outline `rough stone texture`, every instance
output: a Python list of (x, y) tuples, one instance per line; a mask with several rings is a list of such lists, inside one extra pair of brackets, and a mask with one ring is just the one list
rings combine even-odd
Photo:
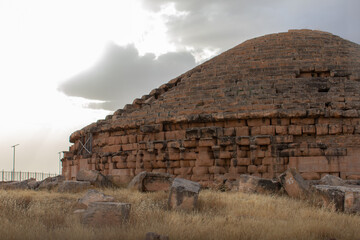
[(59, 184), (58, 188), (58, 192), (66, 192), (75, 193), (79, 192), (84, 191), (90, 188), (91, 186), (90, 182), (86, 181), (76, 181), (71, 180), (67, 181), (64, 181)]
[(152, 232), (148, 232), (147, 234), (146, 232), (145, 240), (169, 240), (169, 237), (168, 236), (160, 235), (156, 233)]
[(308, 183), (304, 180), (297, 170), (293, 168), (287, 169), (284, 173), (279, 176), (279, 179), (286, 192), (290, 197), (304, 199), (308, 197), (310, 188)]
[(40, 181), (39, 185), (37, 189), (41, 190), (45, 189), (47, 190), (51, 190), (57, 187), (61, 183), (65, 180), (65, 177), (61, 175), (60, 175), (53, 177), (49, 177), (41, 181)]
[(94, 227), (103, 227), (120, 225), (128, 221), (130, 213), (131, 204), (127, 203), (109, 202), (93, 202), (89, 204), (88, 209), (83, 212), (81, 219), (81, 223), (87, 225)]
[(320, 197), (320, 201), (321, 201), (323, 206), (329, 209), (334, 210), (340, 211), (344, 211), (344, 201), (345, 193), (340, 189), (335, 186), (321, 185), (312, 186), (315, 191), (315, 194)]
[(8, 190), (13, 190), (22, 189), (20, 190), (29, 189), (34, 189), (32, 188), (34, 184), (35, 182), (36, 184), (36, 179), (32, 178), (30, 179), (29, 179), (21, 181), (10, 182), (4, 183), (1, 186), (1, 188)]
[(356, 213), (360, 214), (360, 191), (356, 192), (354, 191), (345, 191), (344, 208), (345, 212), (352, 213)]
[(326, 32), (306, 30), (293, 30), (288, 32), (268, 35), (249, 40), (200, 65), (163, 85), (109, 116), (73, 133), (70, 137), (71, 147), (62, 160), (63, 166), (63, 174), (67, 180), (75, 179), (77, 172), (83, 169), (100, 171), (105, 175), (116, 177), (118, 183), (128, 183), (137, 174), (143, 171), (168, 173), (175, 176), (199, 182), (204, 185), (214, 181), (218, 175), (235, 175), (248, 174), (270, 179), (278, 176), (289, 167), (296, 168), (306, 180), (320, 180), (326, 173), (345, 179), (360, 179), (360, 95), (360, 46)]
[(173, 181), (173, 179), (171, 175), (166, 173), (155, 173), (141, 172), (133, 178), (131, 182), (129, 183), (128, 188), (133, 189), (135, 189), (141, 192), (147, 192), (164, 191), (168, 191), (170, 188)]
[(111, 181), (107, 179), (107, 177), (102, 174), (98, 171), (94, 170), (86, 170), (82, 169), (77, 173), (76, 180), (79, 181), (87, 181), (91, 183), (91, 185), (98, 187), (111, 187), (112, 185)]
[(94, 189), (91, 189), (87, 191), (87, 192), (83, 197), (78, 200), (78, 207), (81, 208), (87, 208), (91, 202), (112, 202), (115, 200), (114, 197), (107, 195)]
[(338, 186), (342, 186), (346, 185), (346, 182), (340, 178), (332, 175), (326, 175), (320, 179), (319, 184), (319, 185), (323, 185)]
[(175, 178), (173, 182), (171, 188), (168, 201), (168, 205), (169, 209), (182, 210), (192, 210), (196, 209), (197, 205), (198, 195), (200, 191), (201, 187), (200, 184), (189, 180), (179, 178)]
[(238, 181), (238, 189), (240, 192), (251, 193), (271, 194), (275, 194), (279, 192), (281, 186), (279, 182), (268, 179), (264, 179), (259, 177), (247, 175), (243, 174), (245, 175), (241, 175)]

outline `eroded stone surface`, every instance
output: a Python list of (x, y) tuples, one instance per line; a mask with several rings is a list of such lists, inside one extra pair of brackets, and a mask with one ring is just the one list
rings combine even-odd
[(82, 225), (83, 224), (94, 227), (100, 227), (115, 226), (120, 225), (128, 221), (130, 213), (131, 208), (131, 204), (127, 203), (111, 202), (93, 202), (89, 204), (87, 211), (86, 209), (82, 214), (81, 221)]
[(58, 192), (64, 192), (75, 193), (87, 190), (87, 189), (91, 188), (91, 186), (90, 182), (86, 181), (75, 181), (69, 180), (71, 181), (64, 181), (59, 184), (58, 188)]
[(141, 192), (149, 192), (162, 191), (166, 191), (170, 190), (171, 185), (173, 181), (173, 179), (171, 175), (166, 173), (155, 173), (141, 172), (136, 176), (134, 177), (130, 183), (129, 182), (128, 188), (133, 189), (135, 189)]
[(83, 170), (85, 169), (78, 171), (76, 178), (77, 181), (86, 181), (90, 182), (91, 185), (98, 187), (111, 187), (112, 185), (111, 181), (107, 179), (107, 177), (102, 174), (98, 171), (92, 170)]
[(184, 179), (179, 178), (175, 178), (173, 182), (171, 188), (168, 201), (168, 206), (170, 209), (181, 210), (194, 210), (197, 206), (198, 195), (200, 191), (201, 187), (202, 186), (198, 183)]
[(297, 170), (293, 168), (287, 169), (284, 173), (279, 176), (279, 179), (287, 194), (291, 197), (303, 199), (307, 198), (307, 197), (309, 193), (309, 187), (308, 183), (304, 180)]
[(264, 179), (259, 177), (247, 175), (243, 174), (245, 175), (241, 175), (238, 181), (238, 191), (248, 193), (253, 193), (270, 194), (274, 194), (278, 193), (281, 187), (280, 183), (279, 182), (268, 179)]
[(94, 189), (91, 189), (87, 191), (87, 192), (83, 197), (78, 200), (78, 206), (81, 208), (87, 208), (91, 202), (112, 202), (114, 201), (114, 197), (113, 196), (105, 195), (105, 194)]

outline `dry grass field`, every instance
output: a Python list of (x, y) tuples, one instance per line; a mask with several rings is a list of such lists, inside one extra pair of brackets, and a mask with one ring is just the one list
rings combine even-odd
[(267, 196), (228, 192), (217, 192), (206, 190), (199, 193), (199, 209), (191, 213), (171, 211), (166, 210), (167, 194), (163, 192), (153, 193), (140, 193), (124, 189), (106, 189), (103, 193), (114, 196), (118, 201), (132, 203), (130, 222), (124, 225), (114, 228), (90, 228), (80, 225), (79, 217), (72, 213), (76, 208), (78, 198), (82, 197), (85, 193), (73, 194), (62, 194), (55, 192), (14, 190), (10, 191), (0, 190), (0, 239), (7, 239), (144, 239), (146, 232), (156, 232), (163, 235), (168, 235), (170, 239), (275, 239), (317, 239), (352, 239), (360, 239), (360, 215), (347, 215), (313, 207), (308, 203), (279, 196)]

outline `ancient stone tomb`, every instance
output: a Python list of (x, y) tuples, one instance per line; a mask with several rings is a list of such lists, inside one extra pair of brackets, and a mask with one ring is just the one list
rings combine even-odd
[(62, 160), (64, 177), (69, 180), (75, 179), (77, 172), (83, 169), (92, 170), (99, 170), (119, 185), (128, 183), (135, 175), (143, 171), (169, 173), (175, 176), (199, 182), (205, 185), (226, 179), (236, 178), (243, 173), (270, 179), (277, 176), (290, 167), (296, 168), (305, 179), (319, 179), (328, 173), (346, 179), (360, 179), (360, 46), (329, 33), (307, 30), (294, 30), (285, 33), (273, 34), (249, 40), (196, 67), (127, 105), (113, 114), (74, 133), (70, 136), (71, 147)]

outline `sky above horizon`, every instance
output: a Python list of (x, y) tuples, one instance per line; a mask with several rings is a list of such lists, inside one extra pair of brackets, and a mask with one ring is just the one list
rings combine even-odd
[(214, 56), (249, 39), (267, 34), (305, 28), (327, 31), (356, 43), (360, 44), (360, 13), (360, 1), (352, 0), (277, 0), (273, 1), (259, 0), (255, 1), (235, 0), (218, 1), (212, 0), (172, 0), (135, 0), (131, 1), (113, 0), (0, 0), (0, 102), (2, 114), (0, 125), (0, 170), (12, 171), (13, 152), (11, 146), (17, 144), (16, 151), (16, 171), (59, 172), (59, 152), (68, 150), (70, 133), (102, 118), (155, 88)]

